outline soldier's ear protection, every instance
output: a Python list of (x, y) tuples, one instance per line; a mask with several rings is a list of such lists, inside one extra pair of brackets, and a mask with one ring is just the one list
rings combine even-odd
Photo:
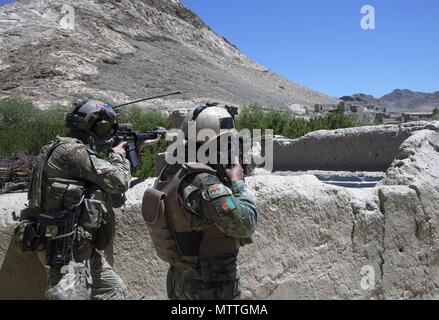
[(109, 105), (105, 104), (100, 108), (95, 111), (91, 112), (80, 112), (81, 108), (90, 101), (88, 98), (84, 97), (75, 101), (74, 106), (75, 108), (73, 112), (67, 114), (66, 121), (66, 126), (70, 128), (76, 128), (81, 130), (90, 131), (95, 134), (99, 137), (107, 135), (111, 132), (115, 125), (117, 121), (117, 116), (111, 109)]
[(113, 128), (109, 121), (103, 120), (97, 120), (91, 129), (97, 136), (103, 136), (109, 134)]
[(114, 127), (111, 122), (103, 119), (104, 118), (101, 114), (101, 112), (97, 113), (93, 113), (89, 114), (84, 117), (74, 112), (72, 112), (67, 114), (66, 119), (66, 127), (71, 128), (76, 128), (82, 130), (90, 131), (94, 132), (98, 136), (102, 136), (108, 134)]
[(80, 116), (72, 112), (68, 112), (65, 119), (66, 127), (69, 128), (78, 128), (83, 120), (83, 117)]
[(81, 114), (79, 111), (80, 108), (90, 100), (86, 97), (82, 97), (78, 99), (73, 103), (74, 108), (73, 112), (68, 112), (65, 119), (66, 123), (66, 127), (69, 128), (76, 128), (83, 129), (80, 127), (82, 127), (86, 114)]

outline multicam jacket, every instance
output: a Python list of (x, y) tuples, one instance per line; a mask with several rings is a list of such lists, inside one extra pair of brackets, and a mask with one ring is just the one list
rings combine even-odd
[[(122, 194), (128, 190), (131, 177), (129, 160), (118, 154), (110, 153), (107, 161), (76, 138), (57, 137), (55, 141), (44, 147), (37, 159), (28, 196), (30, 209), (36, 209), (36, 211), (51, 214), (70, 208), (77, 208), (79, 223), (91, 234), (99, 228), (105, 215), (111, 223), (113, 214), (110, 194)], [(111, 225), (112, 231), (114, 233), (114, 225)]]

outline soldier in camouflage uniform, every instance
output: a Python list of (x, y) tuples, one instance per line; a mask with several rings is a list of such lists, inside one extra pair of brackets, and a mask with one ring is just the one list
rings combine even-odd
[[(148, 226), (151, 237), (159, 257), (170, 264), (167, 279), (167, 291), (169, 299), (178, 300), (214, 300), (236, 299), (240, 298), (239, 269), (237, 261), (238, 250), (242, 246), (251, 242), (251, 238), (257, 223), (257, 212), (255, 202), (245, 189), (243, 166), (237, 164), (226, 170), (223, 165), (206, 165), (199, 163), (166, 165), (155, 184), (154, 188), (146, 191), (143, 200), (143, 214)], [(221, 134), (235, 131), (233, 118), (225, 109), (213, 106), (207, 107), (203, 106), (191, 111), (186, 118), (182, 127), (187, 139), (188, 121), (196, 121), (196, 132), (208, 128), (215, 130), (217, 139)], [(220, 175), (221, 170), (225, 176)]]
[[(125, 156), (124, 143), (112, 148), (114, 142), (112, 132), (118, 116), (110, 106), (99, 101), (82, 98), (76, 102), (74, 111), (67, 116), (66, 123), (70, 131), (67, 137), (58, 137), (51, 143), (43, 148), (37, 160), (29, 192), (29, 208), (24, 221), (17, 229), (18, 244), (29, 243), (29, 230), (37, 230), (42, 227), (38, 222), (42, 214), (54, 216), (65, 210), (72, 210), (75, 219), (73, 232), (67, 236), (72, 237), (71, 258), (66, 266), (47, 262), (49, 240), (66, 237), (57, 233), (57, 227), (52, 225), (43, 229), (45, 233), (39, 245), (45, 249), (38, 252), (41, 261), (46, 266), (48, 278), (47, 299), (124, 299), (126, 295), (126, 288), (120, 277), (116, 274), (100, 252), (110, 244), (114, 234), (114, 214), (110, 194), (120, 195), (128, 190), (131, 177), (130, 163)], [(138, 150), (158, 142), (160, 136), (157, 140), (145, 142)], [(27, 239), (23, 237), (26, 233)]]

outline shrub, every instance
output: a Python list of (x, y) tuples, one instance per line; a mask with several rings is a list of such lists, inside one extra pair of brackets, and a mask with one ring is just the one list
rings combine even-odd
[[(49, 110), (42, 110), (36, 107), (32, 102), (15, 99), (6, 99), (0, 101), (0, 159), (11, 157), (19, 154), (36, 155), (40, 152), (41, 148), (56, 137), (56, 135), (64, 135), (69, 131), (65, 127), (64, 123), (65, 113), (70, 111), (71, 107), (61, 106), (55, 106)], [(136, 130), (143, 130), (150, 129), (156, 126), (169, 127), (169, 121), (168, 117), (159, 112), (149, 111), (144, 111), (139, 108), (133, 107), (121, 110), (121, 117), (120, 121), (133, 123)], [(154, 161), (156, 154), (165, 150), (166, 144), (162, 142), (157, 146), (145, 148), (142, 157), (142, 164), (133, 174), (142, 178), (154, 175)]]
[[(58, 135), (64, 135), (68, 132), (64, 125), (64, 116), (71, 108), (59, 105), (47, 110), (41, 110), (34, 106), (32, 102), (15, 99), (0, 100), (0, 159), (14, 156), (18, 154), (37, 155), (42, 147)], [(309, 120), (294, 117), (286, 112), (272, 109), (267, 111), (262, 109), (258, 104), (251, 104), (243, 109), (237, 119), (237, 129), (273, 129), (275, 134), (291, 138), (298, 138), (312, 131), (323, 129), (336, 129), (357, 126), (354, 121), (341, 113), (336, 113), (326, 117), (319, 117)], [(131, 122), (136, 130), (143, 131), (158, 126), (169, 128), (170, 124), (170, 118), (158, 111), (146, 111), (136, 107), (121, 109), (119, 122)], [(165, 141), (161, 141), (158, 145), (144, 149), (140, 166), (132, 175), (142, 178), (154, 176), (154, 161), (157, 154), (165, 151), (167, 145)]]
[(67, 131), (64, 125), (64, 114), (67, 110), (65, 107), (57, 106), (49, 111), (44, 111), (37, 108), (30, 102), (13, 99), (0, 100), (0, 158), (2, 158), (21, 153), (32, 155), (38, 154), (41, 148), (50, 141), (58, 134), (63, 135)]
[(357, 126), (356, 121), (340, 112), (336, 112), (326, 117), (318, 117), (308, 120), (301, 118), (295, 117), (284, 111), (271, 109), (269, 110), (264, 110), (257, 104), (252, 104), (242, 109), (236, 123), (238, 130), (246, 128), (251, 130), (256, 129), (260, 129), (264, 130), (272, 128), (275, 135), (281, 135), (293, 139), (300, 137), (310, 132), (323, 129), (330, 130)]

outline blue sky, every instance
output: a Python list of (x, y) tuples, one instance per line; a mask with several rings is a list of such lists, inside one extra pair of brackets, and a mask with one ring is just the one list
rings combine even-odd
[[(428, 92), (439, 91), (439, 1), (435, 0), (294, 0), (272, 0), (268, 1), (256, 0), (182, 0), (185, 4), (195, 12), (218, 33), (224, 36), (240, 48), (242, 52), (258, 62), (291, 80), (325, 93), (339, 97), (343, 95), (361, 92), (381, 96), (397, 88), (403, 88)], [(363, 30), (360, 25), (362, 16), (360, 8), (364, 5), (374, 5), (376, 17), (376, 30)]]
[[(216, 32), (225, 37), (244, 53), (257, 62), (287, 78), (311, 88), (337, 97), (360, 92), (381, 96), (397, 88), (428, 92), (439, 91), (439, 1), (433, 0), (262, 0), (182, 0), (184, 4), (194, 11)], [(362, 15), (360, 11), (363, 5), (373, 5), (376, 12), (376, 30), (363, 30), (360, 26)], [(0, 0), (0, 5), (10, 1)]]

